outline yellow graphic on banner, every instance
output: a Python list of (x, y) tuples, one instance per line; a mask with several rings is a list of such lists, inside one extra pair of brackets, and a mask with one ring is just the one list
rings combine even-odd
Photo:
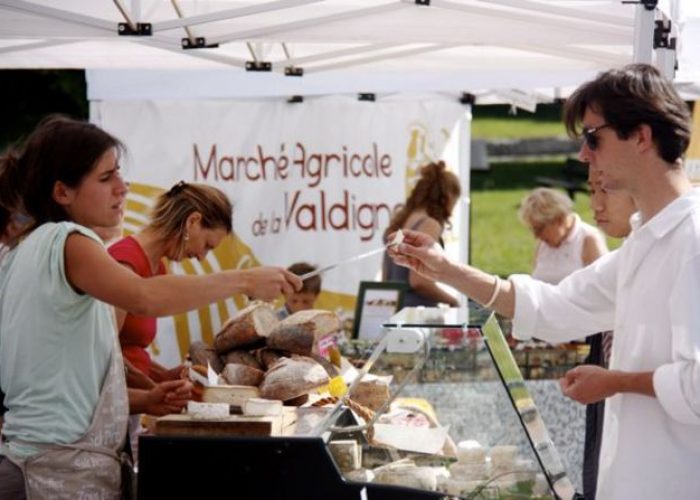
[[(172, 274), (198, 275), (211, 273), (219, 270), (252, 268), (262, 265), (250, 247), (234, 234), (227, 237), (201, 261), (185, 260), (180, 263), (166, 262), (166, 269)], [(184, 360), (194, 336), (190, 330), (191, 326), (198, 326), (202, 340), (211, 345), (215, 335), (220, 327), (230, 316), (229, 309), (224, 301), (218, 301), (215, 306), (220, 321), (216, 321), (209, 306), (196, 311), (197, 322), (191, 320), (193, 312), (180, 314), (173, 316), (180, 356)], [(150, 210), (157, 198), (165, 190), (158, 187), (131, 182), (127, 200), (123, 228), (124, 237), (138, 232), (148, 223)], [(314, 307), (334, 311), (341, 308), (347, 311), (354, 310), (356, 296), (323, 290)], [(248, 299), (243, 295), (239, 294), (231, 297), (237, 310), (244, 308)], [(150, 350), (155, 357), (161, 353), (157, 339), (151, 345)], [(282, 298), (278, 302), (281, 307)]]
[(430, 137), (428, 125), (420, 122), (414, 122), (409, 125), (409, 141), (407, 151), (405, 185), (405, 196), (408, 197), (413, 189), (420, 175), (420, 168), (425, 165), (438, 160), (441, 157), (444, 146), (448, 142), (450, 135), (450, 131), (444, 128), (439, 130), (441, 136), (438, 140)]

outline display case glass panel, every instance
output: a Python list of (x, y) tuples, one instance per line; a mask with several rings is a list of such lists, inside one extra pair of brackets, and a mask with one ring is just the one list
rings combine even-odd
[[(569, 499), (577, 497), (574, 488), (524, 380), (493, 312), (473, 305), (467, 308), (404, 308), (383, 325), (380, 342), (366, 349), (366, 365), (363, 370), (374, 376), (392, 376), (387, 401), (370, 422), (369, 428), (355, 426), (352, 430), (362, 430), (359, 444), (362, 456), (350, 467), (343, 465), (348, 479), (363, 480), (436, 491), (465, 498), (534, 499), (556, 498)], [(323, 430), (331, 430), (329, 446), (339, 447), (332, 442), (352, 441), (339, 424)], [(442, 411), (438, 420), (434, 407), (438, 400)], [(350, 389), (350, 399), (355, 394), (357, 382)]]

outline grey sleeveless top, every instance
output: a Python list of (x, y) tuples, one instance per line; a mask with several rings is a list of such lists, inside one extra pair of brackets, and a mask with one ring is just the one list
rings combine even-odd
[[(405, 267), (395, 264), (385, 251), (383, 261), (383, 271), (384, 281), (388, 281), (403, 282), (410, 285), (404, 294), (403, 307), (413, 307), (420, 306), (433, 307), (437, 306), (437, 302), (434, 300), (421, 294), (412, 288), (409, 283), (409, 269)], [(427, 219), (424, 216), (407, 229), (415, 230)], [(440, 246), (444, 246), (442, 238), (439, 239)]]

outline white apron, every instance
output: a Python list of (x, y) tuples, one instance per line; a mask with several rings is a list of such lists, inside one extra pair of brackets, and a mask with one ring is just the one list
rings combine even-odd
[(126, 438), (129, 408), (122, 355), (115, 336), (115, 345), (111, 361), (90, 426), (84, 435), (72, 444), (47, 444), (27, 443), (17, 440), (20, 444), (27, 444), (39, 449), (39, 453), (25, 459), (8, 458), (20, 468), (24, 475), (27, 500), (61, 499), (72, 500), (110, 500), (122, 498), (122, 463), (130, 463), (128, 457), (122, 452)]

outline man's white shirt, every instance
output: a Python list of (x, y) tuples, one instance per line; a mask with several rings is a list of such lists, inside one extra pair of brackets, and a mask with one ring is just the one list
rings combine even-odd
[(567, 277), (558, 286), (548, 285), (523, 275), (509, 277), (515, 288), (514, 330), (520, 339), (534, 336), (552, 342), (566, 341), (601, 331), (614, 330), (614, 340), (609, 369), (630, 372), (654, 372), (653, 381), (656, 398), (631, 393), (617, 394), (606, 401), (599, 469), (597, 497), (604, 500), (626, 499), (700, 499), (700, 193), (694, 190), (670, 204), (642, 226), (638, 213), (632, 219), (633, 231), (620, 249), (602, 257), (590, 266)]

